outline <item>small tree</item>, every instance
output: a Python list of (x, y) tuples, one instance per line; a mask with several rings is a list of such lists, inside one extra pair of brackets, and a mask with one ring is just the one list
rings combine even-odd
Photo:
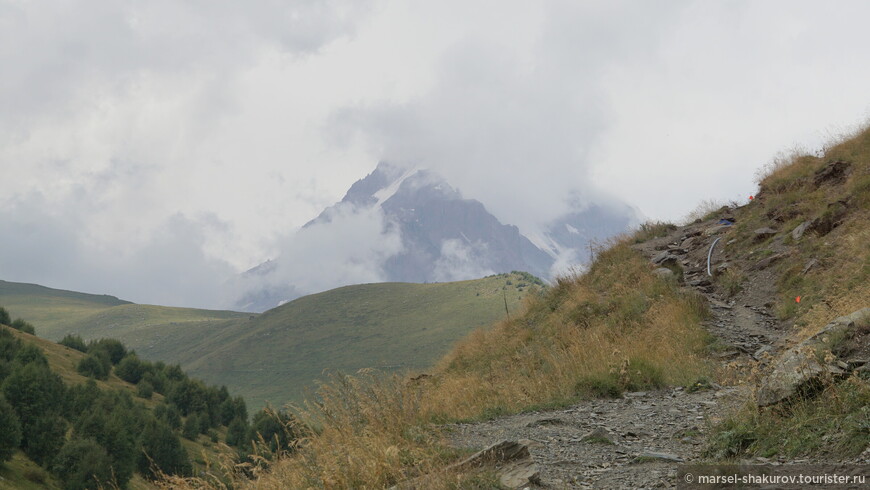
[(0, 324), (6, 325), (10, 325), (11, 323), (11, 318), (8, 312), (5, 308), (1, 307), (0, 308)]

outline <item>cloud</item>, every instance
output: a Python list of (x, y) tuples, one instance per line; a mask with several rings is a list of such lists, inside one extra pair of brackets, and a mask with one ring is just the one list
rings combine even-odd
[(402, 241), (398, 228), (385, 220), (382, 210), (378, 207), (358, 207), (349, 203), (341, 203), (329, 209), (327, 220), (315, 222), (283, 238), (280, 245), (281, 254), (266, 265), (262, 271), (246, 274), (236, 285), (241, 297), (248, 297), (248, 302), (265, 291), (275, 290), (284, 292), (293, 297), (275, 298), (270, 292), (264, 298), (276, 304), (255, 306), (273, 307), (277, 305), (276, 299), (280, 301), (345, 285), (378, 282), (383, 282), (386, 278), (382, 267), (388, 258), (402, 251)]
[(465, 244), (461, 239), (449, 239), (442, 242), (439, 258), (435, 261), (434, 274), (435, 280), (440, 282), (457, 281), (485, 277), (496, 272), (480, 265), (487, 253), (487, 246), (481, 242)]
[(236, 272), (224, 262), (206, 257), (202, 251), (209, 222), (178, 215), (172, 216), (160, 225), (137, 247), (130, 250), (106, 249), (89, 242), (85, 231), (87, 217), (75, 213), (76, 206), (54, 207), (36, 194), (4, 207), (0, 213), (0, 277), (6, 280), (36, 283), (51, 287), (117, 296), (138, 302), (177, 306), (222, 307), (228, 299), (224, 285)]

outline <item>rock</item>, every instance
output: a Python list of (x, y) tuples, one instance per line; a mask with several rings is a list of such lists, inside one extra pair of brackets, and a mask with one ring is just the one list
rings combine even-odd
[(546, 426), (561, 425), (565, 423), (562, 420), (557, 418), (543, 418), (527, 423), (526, 427), (532, 428), (542, 426)]
[(674, 256), (668, 251), (664, 251), (652, 258), (652, 263), (659, 265), (676, 264), (678, 258)]
[(672, 270), (667, 268), (661, 267), (653, 270), (653, 274), (658, 277), (663, 279), (667, 279), (674, 278), (675, 276)]
[(715, 225), (704, 230), (702, 235), (709, 237), (717, 234), (723, 231), (730, 229), (732, 225)]
[(847, 339), (856, 334), (858, 330), (870, 327), (870, 308), (864, 308), (849, 315), (837, 318), (809, 338), (784, 353), (774, 364), (772, 371), (763, 378), (756, 395), (756, 404), (761, 407), (768, 406), (787, 401), (798, 395), (808, 394), (817, 389), (822, 377), (825, 373), (839, 375), (845, 371), (838, 366), (828, 366), (818, 360), (817, 352), (824, 350), (831, 350), (837, 347), (829, 344), (831, 339)]
[(777, 230), (769, 227), (762, 227), (764, 228), (759, 228), (753, 231), (754, 237), (756, 241), (761, 241), (773, 236), (777, 234)]
[(644, 462), (652, 460), (661, 460), (675, 462), (682, 462), (685, 460), (677, 455), (662, 452), (644, 451), (635, 458), (635, 462)]
[(793, 240), (798, 241), (800, 240), (805, 232), (810, 226), (812, 222), (810, 221), (805, 221), (797, 226), (791, 233)]
[(695, 247), (698, 241), (697, 237), (693, 236), (687, 238), (682, 241), (679, 247), (686, 250), (689, 250)]
[(601, 427), (599, 427), (579, 438), (583, 442), (601, 442), (606, 443), (613, 444), (614, 442), (612, 438), (607, 431), (607, 430)]
[(782, 254), (774, 254), (758, 261), (754, 265), (749, 268), (753, 271), (757, 270), (761, 270), (768, 267), (777, 261), (783, 258), (785, 256)]
[(711, 286), (711, 282), (707, 279), (697, 279), (692, 281), (691, 282), (690, 280), (689, 285), (695, 287), (704, 287)]
[(817, 259), (810, 259), (805, 265), (802, 271), (802, 274), (806, 274), (810, 270), (818, 264), (818, 263)]
[(825, 183), (838, 184), (843, 182), (847, 173), (850, 169), (851, 165), (849, 162), (841, 161), (835, 161), (829, 163), (824, 167), (820, 169), (815, 173), (814, 180), (814, 185), (818, 187)]
[(540, 474), (534, 462), (530, 460), (517, 462), (510, 464), (505, 467), (498, 470), (499, 478), (501, 485), (508, 488), (522, 488), (531, 484), (536, 485), (540, 484)]
[(460, 469), (467, 469), (498, 464), (510, 461), (519, 460), (530, 459), (531, 457), (527, 446), (518, 442), (505, 440), (490, 446), (451, 466), (451, 468)]
[(811, 221), (810, 228), (820, 236), (826, 235), (836, 227), (842, 223), (848, 211), (846, 203), (842, 201), (837, 201), (829, 204), (825, 212), (820, 216)]

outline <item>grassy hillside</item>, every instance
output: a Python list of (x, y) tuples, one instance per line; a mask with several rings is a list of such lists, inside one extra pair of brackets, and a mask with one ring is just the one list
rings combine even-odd
[(107, 295), (96, 295), (49, 288), (33, 284), (10, 282), (0, 280), (0, 302), (10, 313), (14, 317), (24, 318), (38, 327), (40, 335), (51, 338), (56, 337), (52, 334), (58, 325), (65, 325), (74, 320), (86, 317), (96, 312), (112, 307), (132, 303)]
[(56, 340), (72, 332), (86, 339), (117, 338), (145, 358), (181, 364), (184, 369), (209, 382), (224, 385), (247, 398), (250, 405), (257, 409), (267, 401), (278, 407), (289, 401), (301, 401), (305, 392), (328, 369), (350, 372), (373, 367), (390, 370), (424, 369), (433, 365), (455, 342), (474, 329), (505, 317), (505, 301), (510, 311), (517, 311), (524, 295), (542, 286), (537, 279), (523, 273), (497, 275), (478, 280), (429, 284), (386, 283), (349, 286), (297, 299), (260, 315), (245, 313), (132, 304), (112, 297), (83, 294), (18, 283), (3, 282), (0, 299), (14, 317), (30, 318), (39, 336)]
[(213, 383), (226, 384), (229, 388), (246, 396), (250, 404), (256, 407), (267, 400), (279, 406), (288, 401), (301, 401), (305, 388), (312, 388), (314, 378), (321, 378), (325, 369), (353, 372), (363, 368), (377, 368), (389, 370), (427, 369), (449, 350), (451, 345), (474, 329), (505, 317), (505, 299), (510, 311), (517, 313), (522, 299), (533, 287), (532, 278), (517, 274), (503, 274), (478, 280), (430, 284), (387, 283), (350, 286), (300, 298), (248, 320), (215, 330), (192, 343), (177, 359), (195, 375)]
[[(150, 358), (172, 360), (176, 342), (170, 342), (156, 347), (166, 335), (181, 328), (194, 328), (197, 335), (209, 329), (223, 324), (225, 320), (249, 318), (251, 314), (228, 311), (208, 310), (136, 304), (106, 295), (95, 295), (55, 289), (29, 284), (0, 281), (0, 303), (9, 311), (11, 316), (25, 318), (36, 327), (37, 335), (57, 341), (69, 333), (76, 333), (87, 339), (107, 337), (116, 338), (137, 349), (147, 350)], [(160, 349), (169, 349), (169, 355)]]

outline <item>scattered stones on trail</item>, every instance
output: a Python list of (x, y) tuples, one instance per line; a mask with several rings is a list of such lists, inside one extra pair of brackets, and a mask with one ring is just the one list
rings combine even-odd
[(845, 367), (835, 363), (836, 359), (825, 360), (826, 355), (833, 356), (832, 351), (838, 349), (839, 345), (870, 327), (870, 308), (865, 308), (851, 314), (835, 319), (814, 335), (782, 354), (769, 373), (763, 379), (756, 396), (756, 405), (763, 407), (781, 403), (800, 395), (809, 396), (818, 387), (822, 377), (826, 375), (843, 375), (850, 366), (845, 362)]

